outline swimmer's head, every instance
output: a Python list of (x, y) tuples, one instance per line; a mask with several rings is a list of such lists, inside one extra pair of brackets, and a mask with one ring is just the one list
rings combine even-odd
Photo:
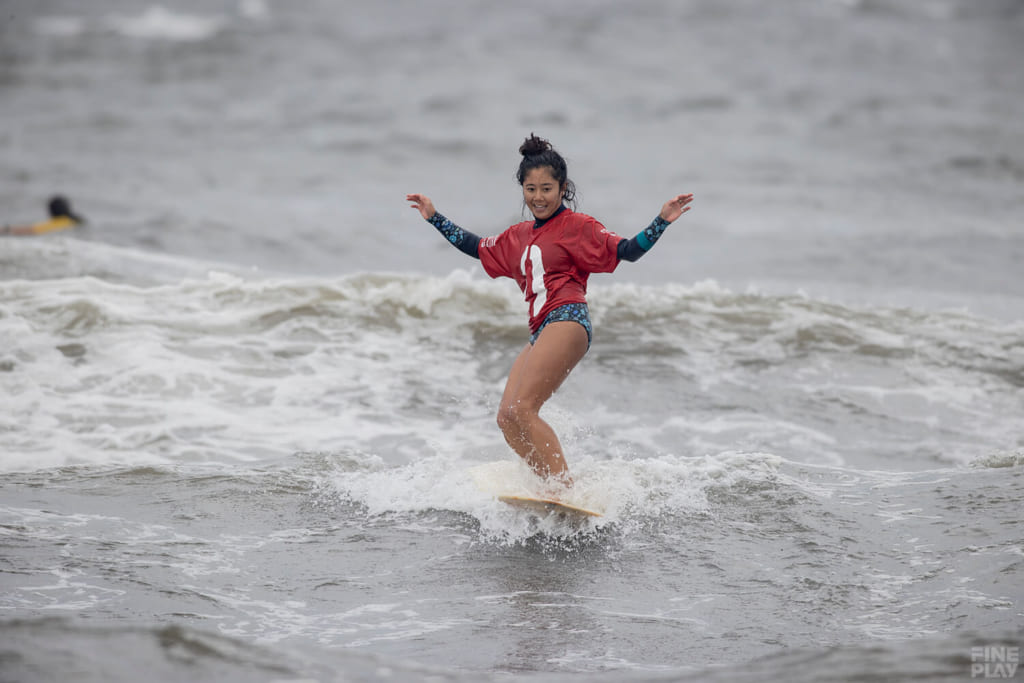
[(69, 201), (64, 196), (54, 196), (49, 202), (48, 207), (51, 218), (65, 217), (69, 218), (78, 223), (85, 223), (84, 219), (73, 212)]

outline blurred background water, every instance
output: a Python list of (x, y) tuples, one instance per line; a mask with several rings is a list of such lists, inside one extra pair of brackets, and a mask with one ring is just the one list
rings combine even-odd
[[(1024, 4), (1016, 0), (801, 0), (785, 3), (683, 1), (439, 2), (0, 0), (0, 223), (39, 221), (51, 193), (65, 193), (89, 224), (70, 233), (0, 240), (0, 676), (6, 680), (196, 680), (475, 680), (515, 676), (533, 680), (959, 680), (969, 677), (976, 647), (1013, 648), (1023, 641), (1021, 492), (1024, 487), (1024, 235)], [(525, 308), (512, 282), (493, 282), (406, 206), (406, 192), (426, 192), (448, 216), (480, 235), (495, 234), (525, 215), (514, 178), (520, 141), (532, 131), (551, 139), (568, 160), (585, 211), (624, 236), (643, 228), (672, 194), (695, 192), (695, 206), (642, 261), (590, 280), (596, 335), (592, 351), (548, 407), (582, 486), (604, 498), (606, 518), (579, 534), (522, 518), (475, 489), (467, 473), (478, 464), (512, 457), (492, 421), (506, 370), (525, 339)]]

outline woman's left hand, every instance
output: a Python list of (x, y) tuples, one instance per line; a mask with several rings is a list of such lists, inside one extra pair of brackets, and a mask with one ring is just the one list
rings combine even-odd
[(693, 200), (693, 193), (688, 194), (681, 194), (671, 199), (664, 204), (659, 214), (661, 218), (670, 223), (674, 221), (690, 209), (689, 205)]

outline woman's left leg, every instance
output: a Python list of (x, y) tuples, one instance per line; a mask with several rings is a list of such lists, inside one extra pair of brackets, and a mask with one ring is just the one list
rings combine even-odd
[(554, 478), (568, 485), (571, 481), (561, 445), (553, 429), (539, 417), (539, 409), (558, 388), (587, 351), (589, 343), (586, 329), (576, 321), (561, 321), (548, 324), (542, 331), (533, 345), (527, 345), (516, 359), (507, 381), (498, 414), (498, 422), (508, 443), (527, 463), (536, 474), (543, 478)]

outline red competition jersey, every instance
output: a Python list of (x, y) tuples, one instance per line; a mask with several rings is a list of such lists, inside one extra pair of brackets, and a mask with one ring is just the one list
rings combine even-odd
[(564, 209), (537, 228), (534, 221), (523, 222), (512, 226), (499, 235), (482, 239), (479, 245), (479, 255), (485, 270), (492, 278), (504, 276), (513, 278), (524, 293), (530, 308), (530, 332), (536, 332), (549, 312), (560, 306), (571, 303), (585, 303), (587, 281), (590, 273), (614, 271), (619, 262), (617, 247), (622, 238), (608, 230), (599, 222), (590, 216)]

